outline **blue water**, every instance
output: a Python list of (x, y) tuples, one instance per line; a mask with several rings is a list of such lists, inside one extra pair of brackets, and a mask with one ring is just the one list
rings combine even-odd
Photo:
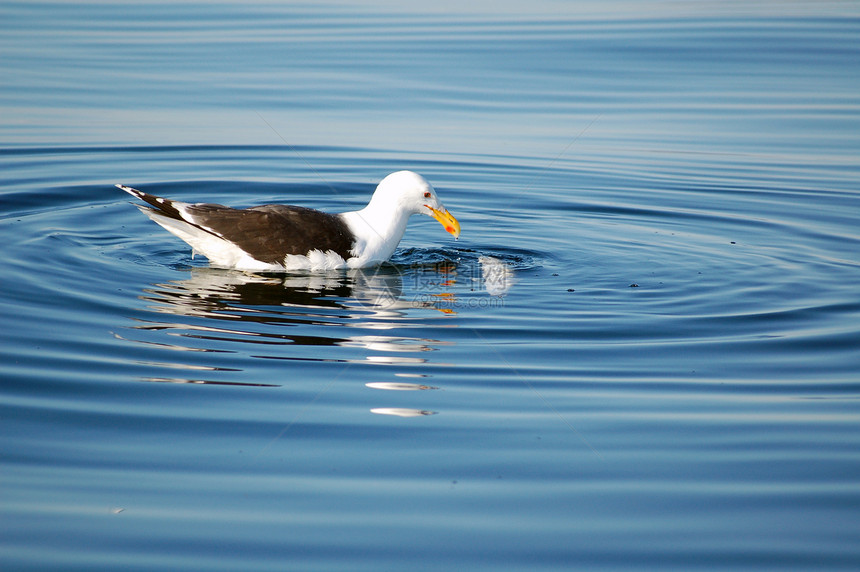
[[(860, 11), (855, 3), (539, 2), (462, 5), (380, 2), (363, 9), (350, 4), (4, 3), (0, 9), (0, 565), (5, 570), (593, 570), (858, 569), (860, 560)], [(363, 272), (257, 275), (214, 269), (132, 207), (115, 182), (178, 199), (244, 206), (281, 201), (335, 212), (362, 207), (380, 178), (404, 167), (425, 175), (463, 226), (459, 242), (428, 217), (415, 217), (391, 263)]]

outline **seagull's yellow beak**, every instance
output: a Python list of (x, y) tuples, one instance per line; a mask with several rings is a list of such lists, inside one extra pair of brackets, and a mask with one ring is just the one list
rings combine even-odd
[(457, 239), (460, 233), (460, 225), (456, 218), (449, 213), (443, 206), (441, 209), (436, 209), (428, 205), (424, 205), (431, 211), (431, 216), (443, 225), (446, 231), (453, 235)]

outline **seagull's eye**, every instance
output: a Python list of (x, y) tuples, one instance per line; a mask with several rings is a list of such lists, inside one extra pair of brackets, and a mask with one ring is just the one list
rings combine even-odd
[(431, 197), (431, 193), (428, 191), (429, 192), (425, 192), (424, 195), (425, 198), (429, 198)]

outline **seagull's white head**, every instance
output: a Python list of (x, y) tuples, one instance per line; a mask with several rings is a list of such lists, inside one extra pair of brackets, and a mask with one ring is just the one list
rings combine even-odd
[(456, 238), (460, 233), (460, 224), (447, 210), (439, 200), (433, 187), (421, 176), (411, 171), (398, 171), (387, 176), (379, 184), (372, 198), (372, 202), (380, 201), (386, 204), (394, 206), (400, 211), (411, 214), (423, 214), (433, 217), (442, 224), (446, 231)]

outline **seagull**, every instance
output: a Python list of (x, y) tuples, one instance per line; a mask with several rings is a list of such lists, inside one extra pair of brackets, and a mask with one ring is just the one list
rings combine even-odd
[(243, 209), (237, 209), (217, 204), (180, 202), (146, 193), (124, 185), (115, 186), (143, 201), (147, 205), (135, 205), (152, 220), (190, 245), (193, 252), (206, 256), (212, 266), (248, 271), (325, 270), (344, 268), (364, 268), (380, 264), (388, 260), (404, 235), (408, 220), (412, 214), (424, 214), (435, 218), (456, 240), (460, 233), (460, 225), (439, 200), (433, 187), (420, 175), (411, 171), (398, 171), (387, 176), (378, 185), (367, 206), (360, 210), (334, 214), (298, 206), (270, 204)]

